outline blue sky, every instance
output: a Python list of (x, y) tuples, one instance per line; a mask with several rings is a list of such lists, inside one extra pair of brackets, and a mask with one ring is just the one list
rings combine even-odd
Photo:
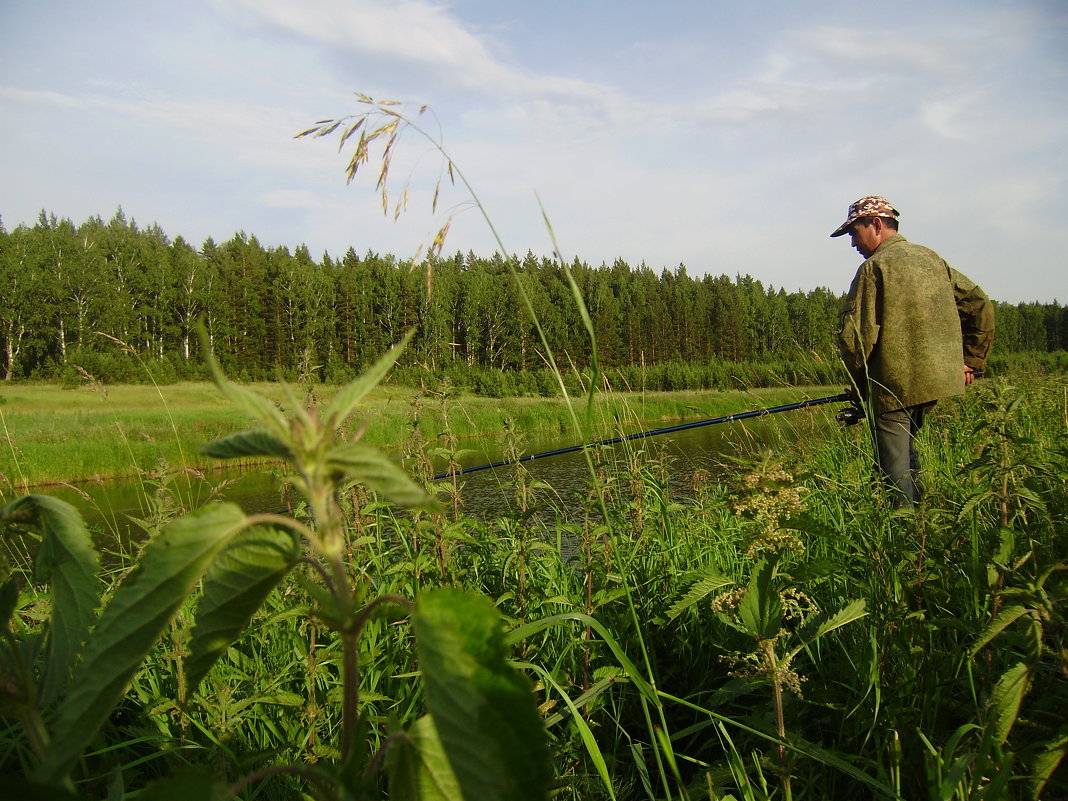
[(371, 172), (347, 187), (335, 139), (294, 140), (313, 121), (360, 112), (354, 92), (432, 106), (418, 121), (437, 137), (472, 184), (509, 252), (549, 254), (553, 246), (539, 207), (540, 198), (564, 257), (673, 269), (683, 263), (690, 274), (748, 274), (776, 288), (845, 290), (860, 259), (845, 240), (828, 238), (858, 196), (883, 193), (902, 211), (902, 234), (935, 249), (1000, 301), (1068, 301), (1068, 7), (1062, 2), (952, 0), (869, 5), (841, 2), (602, 1), (410, 0), (184, 0), (183, 4), (137, 0), (5, 0), (0, 9), (0, 215), (6, 228), (33, 223), (42, 209), (78, 223), (93, 214), (109, 219), (120, 204), (128, 216), (199, 245), (209, 236), (221, 241), (242, 230), (269, 246), (308, 244), (314, 257), (372, 250), (410, 257), (453, 215), (445, 250), (489, 254), (498, 247), (459, 187), (445, 191), (434, 213), (430, 196), (441, 165), (429, 144), (408, 132), (393, 165), (393, 198), (410, 183), (409, 210), (397, 220), (383, 215)]

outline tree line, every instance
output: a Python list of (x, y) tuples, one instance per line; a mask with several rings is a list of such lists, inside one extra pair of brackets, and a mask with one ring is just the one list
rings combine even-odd
[[(203, 377), (203, 363), (195, 327), (202, 320), (212, 347), (228, 374), (243, 380), (308, 377), (330, 382), (350, 379), (415, 325), (419, 330), (401, 364), (399, 376), (411, 380), (433, 374), (490, 394), (555, 392), (542, 344), (503, 255), (456, 254), (416, 265), (372, 252), (313, 260), (307, 248), (266, 247), (243, 231), (222, 244), (207, 239), (198, 250), (180, 236), (170, 239), (157, 224), (139, 227), (120, 210), (107, 223), (95, 216), (78, 225), (42, 212), (35, 225), (0, 231), (0, 377), (79, 380), (87, 374), (108, 382), (145, 380), (146, 365), (156, 380)], [(575, 259), (568, 267), (590, 313), (600, 367), (626, 383), (657, 389), (715, 387), (737, 383), (829, 383), (841, 380), (833, 342), (842, 296), (826, 288), (790, 293), (747, 276), (690, 276), (684, 268), (656, 270), (619, 261), (594, 267)], [(593, 359), (591, 345), (564, 268), (556, 261), (529, 255), (511, 258), (558, 365), (581, 370)], [(997, 352), (1004, 354), (1068, 350), (1068, 309), (1053, 303), (998, 304)]]

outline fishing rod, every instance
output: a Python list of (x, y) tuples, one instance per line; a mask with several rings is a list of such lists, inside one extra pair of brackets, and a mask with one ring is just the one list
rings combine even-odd
[[(502, 461), (440, 473), (433, 477), (434, 481), (475, 472), (583, 450), (587, 448), (609, 445), (712, 425), (768, 415), (831, 403), (851, 401), (855, 403), (849, 393), (842, 393), (837, 395), (707, 419), (606, 439), (596, 442), (562, 448), (528, 455), (515, 459)], [(857, 405), (844, 410), (836, 416), (839, 421), (848, 425), (859, 421), (861, 414)]]

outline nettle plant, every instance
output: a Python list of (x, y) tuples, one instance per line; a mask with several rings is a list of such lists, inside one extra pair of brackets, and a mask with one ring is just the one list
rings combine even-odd
[[(20, 588), (13, 577), (0, 590), (0, 705), (0, 713), (21, 722), (29, 752), (24, 759), (31, 795), (75, 798), (77, 764), (122, 698), (133, 676), (198, 586), (201, 590), (183, 667), (185, 701), (238, 637), (275, 587), (292, 572), (312, 600), (310, 616), (339, 636), (342, 655), (341, 729), (336, 761), (272, 766), (225, 785), (206, 770), (193, 770), (152, 785), (139, 798), (233, 799), (259, 780), (281, 773), (301, 777), (316, 797), (327, 799), (377, 798), (386, 786), (391, 799), (531, 799), (547, 797), (550, 775), (546, 736), (529, 680), (507, 664), (501, 617), (486, 597), (444, 586), (411, 599), (390, 595), (376, 596), (358, 547), (351, 552), (338, 492), (358, 482), (394, 504), (433, 511), (439, 504), (382, 452), (341, 436), (361, 401), (391, 368), (412, 333), (320, 410), (303, 408), (293, 397), (289, 414), (247, 388), (229, 382), (209, 355), (212, 378), (225, 396), (255, 419), (259, 427), (213, 441), (204, 452), (218, 458), (265, 456), (282, 458), (292, 467), (291, 481), (306, 501), (313, 524), (277, 514), (246, 515), (235, 503), (216, 503), (166, 524), (148, 543), (97, 614), (103, 592), (99, 555), (80, 516), (72, 506), (48, 496), (26, 495), (0, 509), (4, 534), (28, 527), (40, 536), (30, 579), (51, 591), (51, 615), (44, 626), (28, 628), (18, 617)], [(358, 640), (365, 624), (384, 607), (398, 607), (409, 613), (427, 713), (406, 731), (389, 731), (379, 752), (373, 753), (368, 721), (361, 718)]]
[[(793, 577), (779, 569), (787, 553), (804, 551), (803, 534), (806, 490), (769, 453), (765, 453), (742, 478), (733, 505), (736, 515), (745, 520), (749, 529), (747, 555), (754, 559), (748, 581), (714, 595), (709, 606), (719, 620), (747, 637), (752, 647), (744, 653), (725, 653), (722, 658), (732, 665), (731, 676), (771, 687), (777, 742), (779, 780), (783, 799), (792, 799), (792, 766), (788, 750), (804, 751), (788, 735), (784, 701), (787, 693), (800, 697), (804, 677), (793, 668), (793, 661), (821, 638), (867, 615), (864, 599), (852, 600), (835, 612), (822, 611), (810, 597), (798, 588)], [(684, 597), (669, 610), (670, 618), (733, 582), (715, 571), (710, 571), (692, 585)]]

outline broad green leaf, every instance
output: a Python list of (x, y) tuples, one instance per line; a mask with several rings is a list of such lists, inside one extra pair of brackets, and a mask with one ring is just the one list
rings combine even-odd
[(673, 619), (690, 607), (702, 600), (710, 593), (733, 582), (718, 572), (711, 572), (693, 583), (684, 596), (673, 604), (668, 611), (668, 620)]
[(187, 692), (192, 694), (215, 661), (244, 630), (252, 616), (267, 596), (281, 580), (300, 556), (300, 542), (292, 532), (279, 528), (260, 526), (242, 532), (212, 564), (204, 578), (203, 590), (190, 643), (190, 654), (186, 660)]
[(745, 594), (739, 603), (738, 611), (741, 621), (751, 635), (761, 640), (770, 638), (779, 632), (782, 624), (783, 612), (782, 603), (777, 589), (773, 584), (777, 564), (773, 559), (760, 561), (754, 568)]
[(253, 456), (269, 456), (289, 459), (293, 456), (290, 448), (275, 436), (263, 429), (254, 429), (248, 431), (238, 432), (218, 439), (204, 446), (200, 451), (205, 455), (215, 458), (224, 459)]
[(971, 649), (970, 653), (973, 657), (988, 643), (1009, 626), (1024, 615), (1029, 614), (1030, 610), (1024, 606), (1019, 604), (1003, 607), (987, 625), (980, 634), (978, 639)]
[(1029, 667), (1022, 661), (1002, 675), (995, 686), (991, 702), (990, 725), (996, 741), (1001, 744), (1005, 743), (1011, 729), (1016, 721), (1023, 698), (1026, 692), (1030, 674)]
[(38, 770), (38, 777), (47, 781), (60, 781), (66, 777), (84, 749), (121, 697), (131, 677), (215, 557), (241, 529), (246, 517), (235, 504), (217, 504), (173, 521), (146, 545), (136, 565), (119, 585), (88, 640), (81, 661), (76, 667), (70, 691), (58, 708), (49, 754)]
[(806, 626), (798, 632), (799, 645), (790, 651), (787, 660), (791, 659), (804, 648), (826, 634), (861, 618), (867, 615), (865, 609), (866, 603), (864, 599), (856, 599), (848, 604), (836, 613), (830, 616), (817, 618), (812, 624)]
[(407, 732), (407, 738), (397, 740), (391, 745), (387, 754), (387, 769), (389, 784), (390, 798), (396, 801), (464, 801), (465, 797), (449, 762), (432, 719), (428, 714), (417, 720)]
[(52, 592), (52, 616), (50, 622), (48, 660), (41, 692), (42, 703), (49, 703), (59, 695), (69, 681), (75, 658), (87, 636), (100, 602), (99, 555), (80, 515), (74, 507), (63, 501), (45, 495), (27, 495), (8, 504), (0, 511), (0, 521), (24, 521), (36, 525), (43, 538), (34, 561), (34, 582), (49, 584)]
[(1032, 765), (1031, 790), (1031, 798), (1036, 800), (1041, 798), (1046, 785), (1068, 753), (1068, 737), (1062, 736), (1047, 744), (1045, 749), (1035, 756)]
[(377, 449), (360, 443), (351, 443), (333, 447), (328, 454), (328, 464), (331, 469), (360, 482), (385, 499), (404, 506), (428, 508), (438, 506), (437, 502), (398, 465)]
[(506, 665), (502, 621), (489, 598), (444, 587), (419, 597), (412, 618), (428, 710), (434, 722), (443, 748), (467, 801), (520, 801), (547, 798), (550, 776), (546, 734), (537, 710), (529, 680)]
[(351, 413), (355, 407), (384, 377), (403, 352), (417, 330), (413, 327), (406, 334), (403, 339), (385, 354), (363, 374), (352, 382), (340, 389), (327, 406), (323, 418), (338, 427)]

